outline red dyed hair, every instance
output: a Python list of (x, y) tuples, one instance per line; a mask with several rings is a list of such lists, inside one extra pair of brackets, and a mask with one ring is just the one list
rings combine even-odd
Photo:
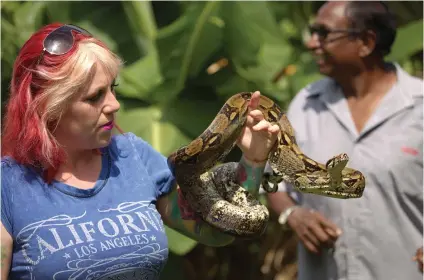
[[(75, 52), (78, 47), (78, 42), (86, 39), (91, 38), (79, 33), (74, 32), (74, 46), (68, 53), (61, 55), (51, 55), (45, 52), (38, 65), (37, 63), (43, 51), (43, 40), (53, 31), (64, 24), (55, 23), (45, 26), (31, 36), (21, 49), (14, 64), (10, 91), (10, 95), (6, 109), (1, 145), (2, 147), (2, 156), (9, 156), (21, 164), (42, 168), (44, 170), (44, 178), (48, 183), (53, 179), (58, 167), (66, 160), (66, 155), (63, 149), (55, 140), (51, 132), (56, 123), (43, 123), (38, 109), (33, 105), (37, 103), (37, 98), (43, 92), (43, 88), (49, 84), (49, 81), (38, 73), (35, 68), (42, 67), (50, 72), (55, 69), (60, 69), (64, 64)], [(96, 43), (103, 47), (108, 48), (96, 39)]]

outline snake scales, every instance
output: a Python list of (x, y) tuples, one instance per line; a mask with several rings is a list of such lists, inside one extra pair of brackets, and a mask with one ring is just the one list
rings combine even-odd
[[(219, 164), (233, 148), (246, 121), (251, 93), (243, 92), (234, 95), (228, 99), (207, 129), (198, 137), (186, 146), (182, 147), (168, 157), (168, 162), (174, 170), (175, 177), (183, 195), (192, 208), (208, 223), (227, 233), (241, 237), (256, 237), (262, 234), (266, 227), (269, 216), (268, 210), (257, 199), (238, 184), (236, 172), (238, 164), (234, 163)], [(270, 99), (261, 95), (258, 108), (263, 114), (266, 120), (279, 125), (280, 129), (276, 143), (269, 154), (268, 161), (273, 173), (265, 173), (262, 179), (262, 186), (266, 192), (276, 192), (277, 184), (283, 180), (293, 184), (298, 191), (339, 198), (356, 198), (361, 197), (365, 186), (365, 178), (359, 171), (346, 167), (348, 156), (344, 153), (329, 159), (325, 165), (317, 162), (305, 155), (296, 144), (294, 130), (286, 116), (278, 106)], [(273, 184), (272, 188), (269, 183)]]

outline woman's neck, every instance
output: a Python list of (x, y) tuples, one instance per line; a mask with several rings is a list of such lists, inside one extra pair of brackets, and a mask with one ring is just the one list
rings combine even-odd
[(86, 181), (90, 185), (97, 180), (99, 174), (101, 169), (101, 154), (97, 150), (71, 151), (67, 150), (67, 158), (66, 162), (59, 167), (58, 171), (55, 176), (57, 180), (73, 185), (83, 184), (84, 186)]
[(99, 153), (96, 152), (96, 150), (67, 150), (66, 152), (67, 156), (67, 160), (66, 161), (63, 165), (70, 169), (76, 169), (80, 166), (84, 166), (95, 160), (95, 158), (99, 156)]

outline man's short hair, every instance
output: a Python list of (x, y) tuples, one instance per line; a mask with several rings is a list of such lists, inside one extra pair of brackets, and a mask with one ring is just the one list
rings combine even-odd
[(363, 30), (373, 30), (376, 35), (376, 45), (374, 51), (384, 56), (390, 53), (392, 45), (396, 36), (396, 19), (394, 14), (390, 11), (385, 3), (381, 1), (350, 1), (346, 7), (345, 14), (349, 21), (352, 28)]

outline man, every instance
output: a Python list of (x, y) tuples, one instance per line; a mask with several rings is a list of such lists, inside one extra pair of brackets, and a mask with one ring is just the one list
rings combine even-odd
[(326, 78), (308, 86), (296, 95), (288, 110), (288, 116), (295, 129), (298, 143), (305, 154), (323, 163), (334, 155), (344, 152), (350, 156), (348, 166), (359, 170), (365, 174), (366, 188), (361, 198), (345, 200), (314, 195), (295, 193), (296, 197), (291, 194), (292, 186), (281, 184), (286, 191), (268, 195), (269, 206), (280, 215), (280, 222), (292, 228), (300, 239), (298, 251), (298, 280), (342, 279), (380, 280), (423, 279), (412, 258), (418, 248), (422, 246), (423, 212), (423, 81), (409, 75), (396, 64), (384, 63), (384, 56), (389, 53), (396, 34), (395, 22), (387, 7), (380, 2), (345, 1), (341, 2), (328, 2), (321, 7), (314, 23), (310, 28), (311, 36), (306, 45), (315, 57), (319, 70)]

